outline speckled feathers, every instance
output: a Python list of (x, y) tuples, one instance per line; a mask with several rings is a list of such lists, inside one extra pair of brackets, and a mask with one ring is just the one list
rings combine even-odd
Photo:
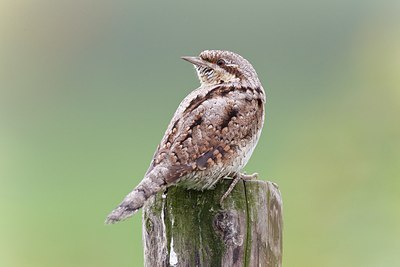
[(194, 64), (201, 83), (200, 87), (192, 92), (182, 101), (174, 115), (156, 152), (149, 168), (143, 180), (108, 217), (106, 223), (113, 223), (131, 216), (137, 210), (143, 206), (145, 200), (159, 191), (175, 184), (200, 190), (210, 189), (223, 177), (237, 175), (247, 163), (258, 141), (264, 121), (264, 104), (266, 99), (264, 91), (254, 69), (246, 59), (232, 52), (217, 50), (206, 50), (201, 53), (199, 57), (182, 57), (186, 60)]

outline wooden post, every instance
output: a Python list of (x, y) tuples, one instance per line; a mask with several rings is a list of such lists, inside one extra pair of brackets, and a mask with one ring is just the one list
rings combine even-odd
[(147, 202), (143, 210), (143, 235), (145, 266), (270, 266), (277, 267), (281, 266), (282, 258), (282, 202), (280, 193), (276, 184), (257, 180), (240, 182), (220, 206), (220, 199), (229, 187), (231, 180), (224, 180), (216, 186), (215, 190), (207, 190), (202, 192), (176, 187), (170, 187), (167, 192), (158, 194)]

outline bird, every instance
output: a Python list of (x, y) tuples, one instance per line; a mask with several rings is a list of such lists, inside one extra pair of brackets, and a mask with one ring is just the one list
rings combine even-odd
[(178, 107), (162, 139), (155, 152), (150, 165), (142, 180), (107, 217), (105, 224), (112, 224), (127, 219), (140, 209), (149, 198), (171, 186), (181, 186), (188, 189), (201, 190), (211, 190), (222, 179), (226, 177), (233, 179), (229, 188), (221, 199), (221, 203), (231, 192), (238, 181), (257, 178), (257, 173), (250, 175), (244, 174), (242, 170), (250, 158), (257, 144), (264, 124), (266, 95), (256, 72), (252, 65), (244, 58), (236, 53), (223, 50), (204, 50), (197, 56), (185, 56), (181, 58), (193, 64), (200, 82), (200, 86), (185, 97)]

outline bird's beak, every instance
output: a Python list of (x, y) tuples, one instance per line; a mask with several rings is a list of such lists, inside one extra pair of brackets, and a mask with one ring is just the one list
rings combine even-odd
[(187, 61), (193, 64), (198, 66), (211, 67), (209, 62), (208, 62), (204, 60), (199, 57), (188, 56), (185, 56), (181, 57), (182, 59)]

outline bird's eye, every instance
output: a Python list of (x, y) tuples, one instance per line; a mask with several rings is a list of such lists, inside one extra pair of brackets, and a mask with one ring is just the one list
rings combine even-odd
[(222, 66), (226, 64), (224, 63), (226, 63), (224, 59), (218, 59), (216, 63), (218, 66)]

